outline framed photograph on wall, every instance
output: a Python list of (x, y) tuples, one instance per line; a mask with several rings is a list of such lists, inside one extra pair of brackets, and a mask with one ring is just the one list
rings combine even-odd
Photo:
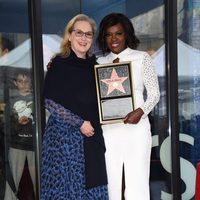
[(123, 118), (130, 112), (134, 110), (134, 105), (133, 82), (133, 78), (131, 75), (131, 62), (119, 62), (121, 63), (103, 64), (99, 65), (95, 65), (95, 74), (96, 84), (98, 103), (100, 122), (102, 124), (122, 122)]

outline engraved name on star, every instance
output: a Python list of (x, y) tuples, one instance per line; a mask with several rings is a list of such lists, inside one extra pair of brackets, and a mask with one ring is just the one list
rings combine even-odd
[(107, 94), (108, 95), (115, 90), (115, 89), (120, 91), (124, 93), (125, 93), (125, 92), (124, 88), (122, 84), (128, 77), (119, 77), (115, 69), (113, 68), (111, 75), (112, 76), (108, 79), (102, 79), (101, 81), (107, 84), (108, 85), (108, 89)]

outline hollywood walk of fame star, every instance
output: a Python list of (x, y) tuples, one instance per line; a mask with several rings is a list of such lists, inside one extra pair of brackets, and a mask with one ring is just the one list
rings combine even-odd
[(124, 93), (125, 93), (124, 86), (123, 88), (122, 83), (129, 77), (119, 77), (115, 69), (113, 68), (111, 75), (112, 76), (108, 79), (102, 79), (101, 81), (107, 84), (108, 85), (108, 89), (107, 94), (108, 96), (112, 91), (116, 90), (115, 89), (120, 91)]

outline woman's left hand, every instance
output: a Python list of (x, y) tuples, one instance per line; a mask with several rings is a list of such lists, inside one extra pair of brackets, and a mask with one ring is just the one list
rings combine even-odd
[(142, 116), (144, 113), (142, 109), (141, 108), (137, 108), (137, 109), (129, 113), (125, 116), (124, 120), (123, 120), (126, 125), (127, 123), (130, 124), (137, 124), (140, 120)]

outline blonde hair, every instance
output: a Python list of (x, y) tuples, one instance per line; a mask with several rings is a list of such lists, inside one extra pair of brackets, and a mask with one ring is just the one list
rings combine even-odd
[[(59, 54), (64, 57), (70, 56), (69, 55), (71, 50), (70, 49), (71, 44), (69, 40), (69, 35), (73, 30), (75, 23), (79, 21), (85, 21), (89, 23), (91, 25), (93, 33), (95, 33), (97, 28), (96, 29), (96, 24), (94, 20), (86, 15), (82, 14), (79, 14), (77, 15), (70, 20), (65, 28), (63, 40), (62, 40), (60, 48), (60, 52)], [(89, 51), (87, 53), (89, 56)]]

